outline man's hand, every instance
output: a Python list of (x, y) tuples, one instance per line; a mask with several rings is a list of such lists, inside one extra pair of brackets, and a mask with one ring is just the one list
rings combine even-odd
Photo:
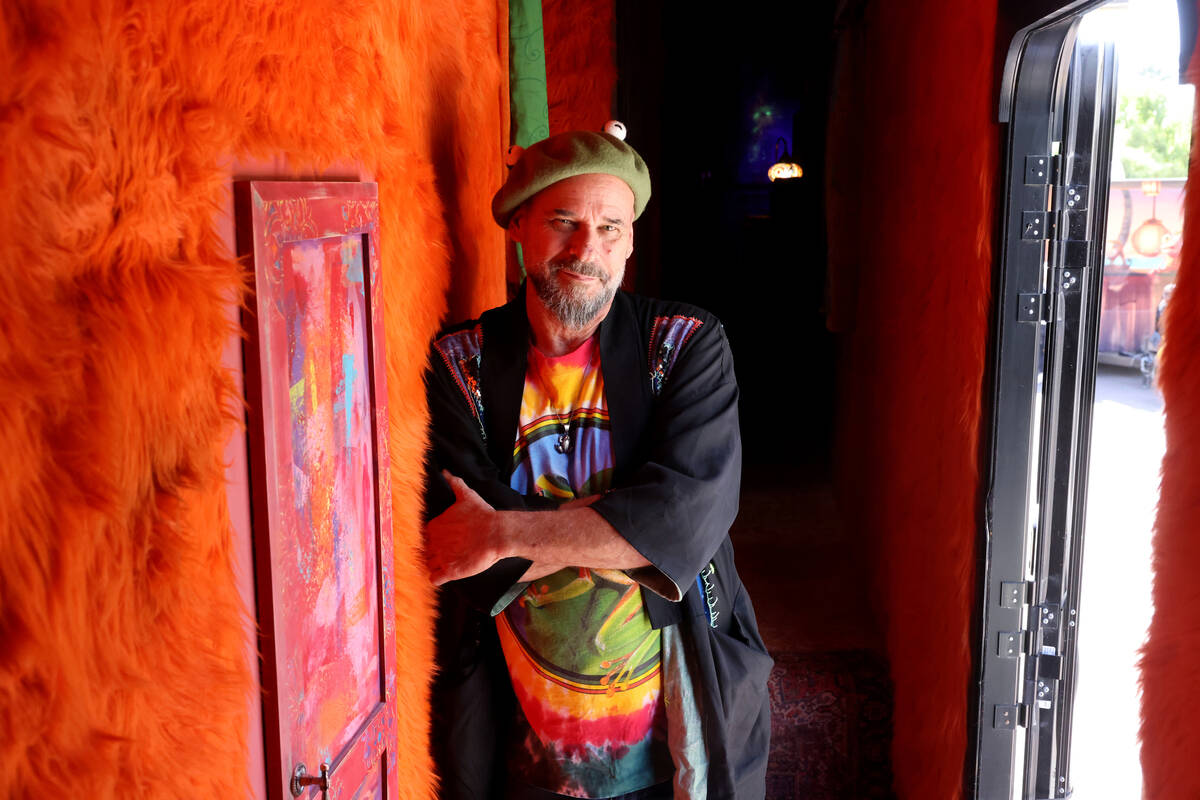
[(496, 511), (461, 479), (444, 470), (442, 474), (456, 497), (455, 503), (425, 525), (426, 558), (431, 580), (436, 586), (483, 572), (502, 557), (497, 548), (496, 535)]

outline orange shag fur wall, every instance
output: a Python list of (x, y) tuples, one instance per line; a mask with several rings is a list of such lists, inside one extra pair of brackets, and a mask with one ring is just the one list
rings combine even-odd
[(606, 121), (613, 117), (617, 76), (615, 60), (615, 0), (588, 0), (573, 2), (566, 0), (543, 0), (543, 17), (550, 130), (552, 134), (570, 130), (600, 130)]
[[(1200, 389), (1200, 237), (1184, 238), (1176, 286), (1164, 323), (1164, 343), (1157, 375), (1164, 402), (1166, 446), (1153, 544), (1153, 593), (1154, 611), (1141, 662), (1142, 716), (1141, 734), (1144, 793), (1145, 800), (1169, 800), (1200, 797), (1200, 772), (1195, 765), (1200, 746), (1200, 585), (1197, 575), (1200, 564)], [(1190, 231), (1200, 230), (1200, 150), (1200, 94), (1198, 90), (1188, 181), (1184, 204), (1184, 227)], [(1193, 66), (1189, 81), (1200, 84), (1200, 75)]]
[(894, 688), (893, 772), (899, 798), (949, 798), (961, 797), (973, 648), (981, 401), (988, 337), (998, 133), (993, 121), (993, 56), (996, 15), (994, 4), (888, 0), (859, 6), (864, 17), (844, 20), (833, 99), (827, 184), (831, 235), (832, 325), (846, 332), (840, 363), (836, 484), (849, 524), (876, 555), (870, 580), (886, 630), (886, 645)]
[(500, 175), (506, 3), (492, 0), (366, 2), (168, 3), (6, 2), (0, 24), (0, 319), (0, 452), (0, 797), (243, 796), (247, 785), (246, 698), (252, 678), (244, 657), (243, 613), (234, 583), (222, 451), (241, 414), (220, 354), (229, 334), (227, 307), (242, 291), (244, 273), (217, 233), (214, 217), (226, 204), (233, 160), (279, 158), (309, 175), (334, 162), (357, 162), (380, 182), (395, 516), (397, 630), (403, 668), (399, 704), (401, 796), (432, 797), (433, 780), (426, 742), (432, 601), (419, 550), (419, 467), (426, 434), (422, 368), (454, 274), (453, 304), (463, 316), (503, 300), (503, 237), (487, 215), (488, 202)]

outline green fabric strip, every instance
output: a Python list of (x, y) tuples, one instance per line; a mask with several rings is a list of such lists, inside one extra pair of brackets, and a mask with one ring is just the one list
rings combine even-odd
[(548, 105), (541, 0), (510, 0), (509, 7), (511, 143), (524, 147), (549, 136)]

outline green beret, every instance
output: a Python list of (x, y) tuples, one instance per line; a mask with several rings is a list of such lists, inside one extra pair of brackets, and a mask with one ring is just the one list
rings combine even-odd
[(506, 227), (517, 208), (526, 200), (556, 182), (582, 174), (601, 173), (615, 176), (628, 183), (634, 195), (634, 218), (639, 217), (645, 208), (651, 193), (650, 177), (646, 164), (633, 148), (620, 139), (608, 133), (584, 131), (573, 131), (559, 134), (537, 142), (526, 148), (510, 171), (506, 181), (493, 198), (492, 215), (500, 227)]

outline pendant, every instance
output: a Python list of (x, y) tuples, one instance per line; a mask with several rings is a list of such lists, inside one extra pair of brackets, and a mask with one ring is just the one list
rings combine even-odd
[(560, 433), (555, 447), (556, 451), (561, 454), (565, 454), (569, 452), (571, 446), (571, 442), (569, 430), (565, 429)]

